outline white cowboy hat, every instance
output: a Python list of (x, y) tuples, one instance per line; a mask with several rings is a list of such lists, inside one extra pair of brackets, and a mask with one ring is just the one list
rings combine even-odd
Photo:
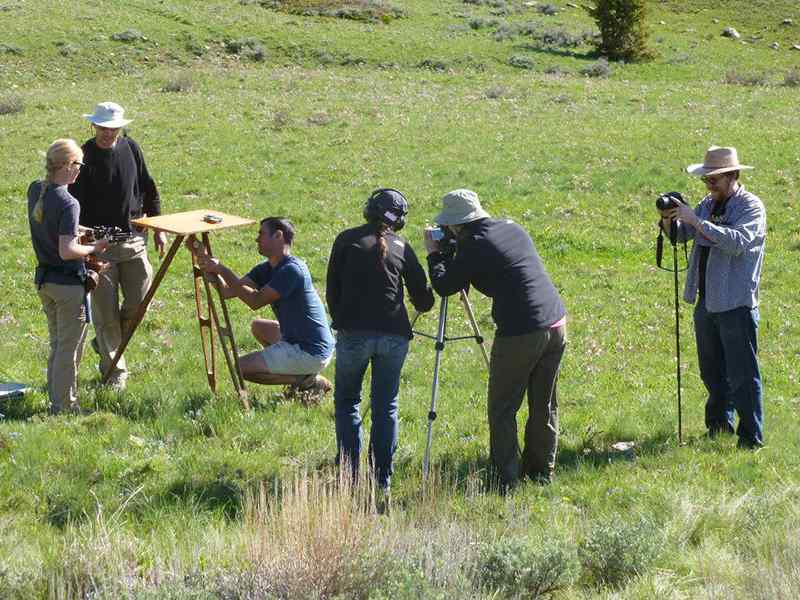
[(691, 164), (685, 169), (689, 174), (700, 176), (720, 174), (728, 172), (749, 169), (753, 169), (752, 166), (743, 165), (739, 163), (736, 149), (733, 147), (723, 147), (711, 146), (705, 153), (703, 164)]
[(124, 118), (124, 109), (119, 105), (113, 102), (102, 102), (96, 105), (94, 114), (84, 114), (83, 117), (95, 125), (112, 129), (124, 127), (133, 120)]
[(482, 209), (478, 196), (475, 192), (467, 189), (460, 189), (449, 192), (442, 199), (442, 211), (435, 217), (434, 222), (440, 225), (457, 225), (471, 222), (480, 219), (490, 217), (488, 213)]

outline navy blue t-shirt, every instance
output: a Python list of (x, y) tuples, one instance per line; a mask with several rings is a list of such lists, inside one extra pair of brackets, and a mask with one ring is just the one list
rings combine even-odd
[(246, 276), (260, 289), (268, 285), (281, 295), (280, 299), (272, 304), (276, 316), (280, 326), (282, 338), (290, 343), (299, 345), (301, 349), (311, 355), (326, 358), (332, 354), (335, 344), (322, 303), (313, 285), (310, 273), (305, 263), (296, 257), (288, 255), (274, 269), (268, 260), (256, 266)]

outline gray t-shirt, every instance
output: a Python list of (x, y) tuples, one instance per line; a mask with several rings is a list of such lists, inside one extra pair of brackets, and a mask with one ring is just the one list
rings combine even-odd
[(36, 180), (28, 187), (28, 214), (32, 243), (37, 259), (37, 271), (43, 274), (42, 282), (72, 285), (82, 285), (81, 275), (85, 272), (84, 261), (80, 259), (65, 261), (58, 254), (58, 240), (60, 235), (77, 236), (80, 210), (77, 200), (69, 194), (66, 186), (49, 185), (42, 200), (41, 206), (37, 208), (42, 182)]

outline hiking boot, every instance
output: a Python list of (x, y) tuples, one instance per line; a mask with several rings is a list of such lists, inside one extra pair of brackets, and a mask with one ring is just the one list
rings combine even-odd
[(757, 451), (764, 447), (763, 442), (756, 441), (748, 438), (740, 437), (737, 443), (737, 448), (740, 449)]
[(326, 378), (318, 374), (313, 374), (307, 376), (297, 384), (299, 391), (308, 392), (315, 392), (323, 395), (331, 391), (333, 387), (330, 381)]
[(314, 404), (319, 403), (324, 395), (332, 390), (332, 386), (331, 382), (321, 375), (311, 374), (306, 376), (302, 376), (297, 383), (287, 386), (284, 391), (284, 398), (291, 400), (298, 400), (304, 404)]

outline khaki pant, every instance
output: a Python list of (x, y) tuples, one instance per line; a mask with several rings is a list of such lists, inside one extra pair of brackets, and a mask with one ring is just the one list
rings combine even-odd
[[(128, 242), (111, 244), (107, 252), (97, 255), (100, 259), (110, 262), (109, 268), (101, 273), (97, 288), (92, 293), (92, 314), (97, 342), (95, 347), (100, 356), (100, 373), (105, 373), (113, 360), (121, 343), (123, 327), (133, 318), (137, 308), (146, 294), (152, 279), (153, 271), (146, 254), (146, 237), (142, 236)], [(127, 377), (127, 367), (123, 356), (118, 363), (110, 379), (112, 383), (124, 381)], [(122, 291), (122, 305), (118, 298)]]
[[(545, 329), (521, 336), (495, 337), (491, 353), (488, 398), (488, 413), (490, 433), (490, 455), (504, 483), (513, 483), (521, 476), (550, 480), (554, 471), (558, 437), (558, 415), (557, 380), (561, 361), (566, 345), (566, 327)], [(516, 417), (527, 389), (529, 416), (526, 424), (521, 466)]]
[(48, 322), (50, 352), (48, 360), (47, 372), (48, 394), (50, 402), (50, 411), (55, 414), (65, 410), (78, 410), (77, 390), (77, 373), (82, 354), (87, 328), (84, 301), (84, 292), (83, 285), (64, 285), (45, 282), (38, 291)]

